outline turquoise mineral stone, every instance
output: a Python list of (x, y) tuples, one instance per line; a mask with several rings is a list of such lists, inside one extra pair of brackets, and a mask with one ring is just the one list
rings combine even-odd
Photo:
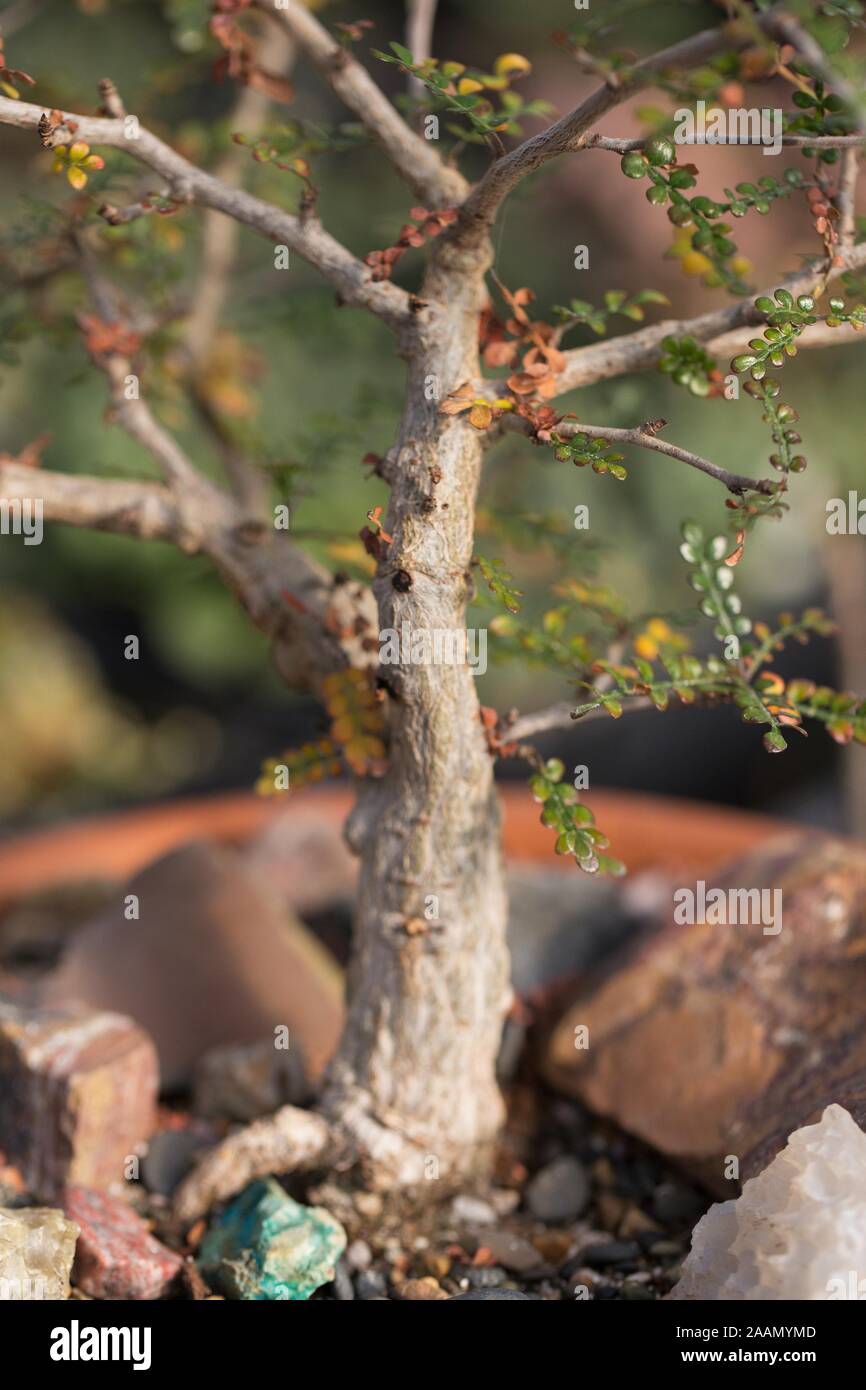
[(273, 1178), (252, 1182), (217, 1218), (202, 1241), (197, 1261), (205, 1277), (227, 1297), (248, 1300), (306, 1300), (319, 1287), (333, 1280), (336, 1263), (346, 1246), (346, 1235), (341, 1225), (325, 1209), (297, 1204)]

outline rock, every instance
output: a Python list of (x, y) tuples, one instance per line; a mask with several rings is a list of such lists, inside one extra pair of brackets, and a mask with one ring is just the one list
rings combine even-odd
[(359, 1271), (368, 1269), (372, 1263), (373, 1255), (370, 1246), (364, 1241), (356, 1238), (348, 1247), (346, 1253), (346, 1260), (351, 1269)]
[[(224, 1044), (257, 1042), (288, 1027), (291, 1047), (300, 1047), (313, 1080), (319, 1077), (337, 1042), (343, 1020), (341, 975), (329, 954), (301, 924), (289, 916), (262, 878), (229, 849), (199, 842), (171, 852), (135, 876), (108, 910), (77, 933), (60, 966), (44, 985), (46, 1001), (79, 999), (95, 1007), (119, 1009), (135, 1018), (155, 1039), (165, 1087), (186, 1085), (198, 1061), (210, 1048)], [(131, 894), (139, 901), (139, 920), (126, 920), (123, 904)]]
[(525, 1238), (513, 1232), (504, 1230), (497, 1230), (484, 1233), (483, 1245), (491, 1254), (495, 1262), (514, 1272), (523, 1273), (536, 1269), (543, 1261), (539, 1251)]
[(347, 1245), (343, 1227), (323, 1208), (307, 1207), (295, 1202), (273, 1178), (252, 1183), (216, 1219), (202, 1241), (197, 1260), (204, 1276), (229, 1298), (248, 1300), (306, 1300), (318, 1288), (333, 1281), (338, 1260)]
[(370, 1269), (361, 1271), (357, 1276), (355, 1282), (358, 1299), (365, 1301), (371, 1301), (385, 1297), (387, 1293), (387, 1286), (385, 1278), (380, 1271)]
[(196, 1158), (206, 1146), (201, 1136), (191, 1129), (172, 1129), (159, 1132), (151, 1137), (141, 1164), (141, 1180), (150, 1193), (168, 1197), (172, 1195), (179, 1183), (192, 1167)]
[(590, 1183), (583, 1165), (574, 1157), (566, 1155), (548, 1164), (535, 1175), (526, 1190), (526, 1199), (532, 1214), (540, 1220), (552, 1224), (574, 1220), (580, 1215), (586, 1206), (590, 1195)]
[(405, 1280), (400, 1289), (400, 1299), (411, 1301), (430, 1301), (446, 1299), (450, 1296), (443, 1290), (435, 1278), (431, 1276), (425, 1276), (420, 1278)]
[(310, 1089), (299, 1047), (285, 1049), (276, 1047), (274, 1038), (270, 1037), (254, 1043), (228, 1045), (210, 1049), (197, 1064), (194, 1081), (193, 1108), (198, 1115), (228, 1119), (243, 1123), (274, 1112), (285, 1104), (300, 1104), (309, 1098)]
[(70, 1293), (70, 1275), (78, 1232), (78, 1227), (59, 1210), (41, 1207), (0, 1208), (0, 1301), (66, 1300)]
[(241, 851), (246, 864), (258, 880), (267, 882), (297, 914), (313, 914), (339, 901), (351, 902), (355, 895), (358, 870), (357, 861), (345, 844), (338, 821), (322, 813), (317, 813), (313, 804), (305, 807), (302, 817), (294, 810), (275, 816)]
[(630, 1263), (640, 1257), (640, 1247), (636, 1242), (628, 1240), (614, 1240), (588, 1245), (582, 1248), (580, 1252), (581, 1261), (594, 1268), (601, 1268), (609, 1266), (616, 1266)]
[(158, 1081), (157, 1055), (149, 1038), (127, 1017), (105, 1012), (65, 1009), (26, 1009), (0, 1003), (0, 1147), (21, 1172), (26, 1187), (37, 1196), (53, 1200), (68, 1182), (100, 1188), (124, 1181), (126, 1164), (153, 1129)]
[(335, 1296), (340, 1301), (354, 1301), (355, 1293), (350, 1270), (345, 1259), (341, 1259), (336, 1266), (333, 1284)]
[(696, 1227), (680, 1280), (670, 1294), (670, 1299), (744, 1301), (865, 1299), (866, 1291), (866, 1135), (842, 1106), (828, 1105), (819, 1122), (797, 1130), (765, 1170), (745, 1183), (740, 1198), (712, 1206)]
[(491, 1204), (480, 1198), (469, 1194), (460, 1194), (453, 1199), (451, 1206), (451, 1218), (455, 1223), (470, 1226), (483, 1226), (495, 1224), (498, 1215)]
[(525, 994), (565, 977), (579, 975), (607, 955), (633, 931), (636, 919), (624, 909), (621, 888), (611, 880), (579, 878), (558, 870), (519, 864), (510, 868), (508, 875), (509, 911), (508, 939), (513, 987), (518, 994)]
[[(769, 889), (764, 916), (757, 923), (680, 925), (673, 921), (627, 952), (595, 986), (583, 992), (552, 1034), (544, 1066), (548, 1079), (656, 1148), (689, 1166), (704, 1183), (727, 1195), (738, 1160), (742, 1179), (761, 1170), (784, 1143), (789, 1130), (816, 1117), (831, 1100), (847, 1105), (860, 1124), (866, 1114), (866, 849), (822, 834), (795, 834), (758, 850), (715, 880), (730, 916), (748, 917), (744, 891)], [(579, 1026), (587, 1028), (589, 1047), (574, 1047)], [(782, 909), (777, 932), (773, 921), (777, 906)]]
[(76, 1287), (95, 1298), (109, 1300), (153, 1300), (165, 1297), (183, 1265), (183, 1258), (153, 1238), (142, 1221), (124, 1200), (80, 1186), (73, 1186), (66, 1189), (63, 1200), (64, 1212), (80, 1229), (72, 1276)]
[(454, 1296), (448, 1301), (502, 1301), (509, 1300), (538, 1301), (517, 1290), (495, 1288), (497, 1289), (478, 1290)]

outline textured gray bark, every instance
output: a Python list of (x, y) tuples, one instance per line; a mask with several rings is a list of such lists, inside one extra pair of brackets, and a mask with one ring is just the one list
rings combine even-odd
[[(506, 912), (497, 800), (473, 676), (466, 665), (412, 665), (389, 669), (389, 769), (385, 778), (364, 788), (347, 830), (362, 859), (347, 1027), (323, 1097), (324, 1112), (349, 1134), (375, 1185), (413, 1184), (425, 1177), (454, 1177), (478, 1169), (501, 1123), (502, 1107), (493, 1072), (509, 990), (505, 934)], [(393, 539), (375, 582), (380, 630), (463, 630), (466, 619), (475, 504), (483, 452), (480, 434), (440, 412), (437, 399), (427, 400), (431, 376), (441, 397), (478, 373), (477, 323), (485, 292), (486, 245), (466, 257), (445, 242), (434, 256), (422, 296), (430, 303), (409, 366), (406, 401), (396, 443), (385, 464), (393, 485), (385, 527)], [(438, 921), (427, 922), (423, 912), (429, 894), (438, 898)], [(411, 578), (410, 588), (393, 584), (399, 571)], [(405, 930), (413, 920), (425, 922), (425, 931)]]

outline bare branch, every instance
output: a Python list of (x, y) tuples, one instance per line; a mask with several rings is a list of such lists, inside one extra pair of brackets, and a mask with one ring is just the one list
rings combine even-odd
[[(574, 701), (557, 703), (542, 710), (517, 717), (513, 723), (504, 726), (503, 737), (509, 740), (521, 741), (554, 729), (573, 728), (578, 722), (582, 725), (595, 719), (612, 717), (601, 707), (588, 711), (577, 719), (574, 712), (575, 706)], [(622, 708), (623, 713), (652, 708), (652, 702), (648, 697), (638, 696), (624, 701)]]
[(846, 150), (842, 157), (842, 165), (840, 174), (839, 189), (836, 200), (837, 206), (840, 216), (840, 225), (839, 230), (840, 246), (843, 250), (849, 249), (854, 245), (856, 233), (856, 194), (859, 171), (860, 151), (856, 148)]
[[(192, 309), (184, 329), (185, 348), (193, 371), (200, 369), (211, 347), (227, 294), (239, 236), (239, 223), (208, 210), (204, 218), (201, 262)], [(253, 87), (246, 85), (241, 88), (230, 121), (232, 133), (254, 138), (260, 133), (271, 107), (270, 97)], [(268, 70), (281, 74), (290, 70), (295, 54), (295, 43), (283, 27), (275, 24), (271, 15), (258, 46), (257, 56), (266, 59)], [(244, 173), (250, 166), (249, 152), (233, 142), (214, 166), (213, 175), (229, 187), (240, 187), (244, 181)]]
[(183, 515), (170, 491), (164, 485), (141, 480), (122, 480), (52, 472), (15, 463), (0, 463), (0, 502), (40, 502), (44, 520), (148, 539), (171, 541), (189, 554), (201, 550), (203, 538), (201, 527), (190, 517)]
[[(811, 147), (849, 149), (862, 147), (866, 136), (860, 134), (831, 136), (792, 133), (778, 137), (785, 146), (799, 147), (807, 145)], [(592, 134), (585, 141), (585, 148), (602, 150), (622, 154), (643, 149), (646, 144), (646, 138), (621, 138)], [(709, 145), (728, 146), (762, 146), (762, 140), (715, 137), (710, 142), (696, 138), (676, 140), (678, 145), (695, 147)]]
[[(397, 332), (405, 331), (412, 322), (409, 295), (390, 282), (373, 282), (366, 266), (326, 232), (317, 219), (311, 216), (302, 220), (240, 189), (232, 189), (210, 174), (197, 168), (149, 131), (126, 118), (101, 118), (64, 113), (64, 124), (46, 134), (43, 143), (52, 148), (79, 140), (120, 149), (164, 176), (178, 200), (212, 208), (256, 230), (275, 243), (284, 244), (316, 268), (335, 288), (341, 301), (373, 312)], [(0, 96), (0, 124), (35, 131), (47, 115), (41, 107)]]
[(748, 34), (738, 27), (724, 24), (682, 41), (636, 64), (620, 81), (616, 87), (606, 84), (600, 87), (571, 112), (538, 135), (529, 139), (493, 164), (464, 202), (454, 236), (458, 240), (473, 240), (482, 235), (494, 220), (498, 207), (517, 183), (549, 160), (563, 153), (583, 148), (588, 131), (601, 117), (647, 85), (660, 73), (706, 61), (725, 48), (738, 48), (748, 41)]
[(382, 147), (396, 170), (425, 203), (433, 207), (452, 206), (465, 196), (467, 184), (458, 171), (444, 164), (430, 142), (422, 138), (409, 127), (365, 69), (344, 46), (338, 43), (299, 0), (285, 0), (281, 9), (274, 12), (269, 0), (255, 0), (256, 7), (274, 15), (287, 29), (337, 95), (367, 128)]
[(732, 493), (741, 494), (745, 491), (771, 492), (774, 486), (772, 480), (755, 480), (743, 475), (733, 473), (705, 459), (659, 437), (644, 427), (629, 429), (591, 425), (580, 422), (566, 422), (557, 426), (557, 433), (565, 437), (577, 434), (584, 434), (591, 438), (603, 438), (615, 443), (640, 447), (671, 457), (712, 477), (723, 484)]
[[(417, 63), (425, 61), (432, 55), (432, 41), (438, 0), (406, 0), (407, 13), (406, 30), (406, 45)], [(417, 100), (423, 96), (425, 88), (414, 75), (410, 77), (408, 86), (410, 95)]]
[[(725, 342), (734, 330), (751, 327), (764, 321), (751, 299), (689, 319), (663, 321), (612, 340), (566, 351), (564, 368), (557, 378), (558, 393), (562, 394), (576, 388), (657, 366), (662, 340), (669, 335), (688, 335), (718, 351), (717, 341)], [(780, 284), (796, 296), (814, 289), (822, 276), (817, 266), (797, 273), (760, 291), (759, 295), (771, 295)], [(866, 267), (866, 242), (840, 252), (839, 263), (830, 270), (831, 281), (846, 271)], [(838, 341), (850, 341), (852, 336), (839, 327)], [(805, 347), (816, 339), (810, 337), (811, 329), (800, 339)]]

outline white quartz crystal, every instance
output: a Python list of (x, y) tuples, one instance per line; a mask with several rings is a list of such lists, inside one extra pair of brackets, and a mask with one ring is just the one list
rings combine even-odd
[(739, 1301), (758, 1300), (866, 1300), (866, 1135), (845, 1108), (833, 1103), (823, 1112), (820, 1122), (798, 1129), (764, 1172), (744, 1183), (740, 1198), (713, 1206), (696, 1225), (680, 1281), (668, 1297), (675, 1299)]
[(58, 1209), (30, 1207), (26, 1208), (0, 1208), (0, 1301), (64, 1300), (69, 1297), (69, 1280), (79, 1228)]

